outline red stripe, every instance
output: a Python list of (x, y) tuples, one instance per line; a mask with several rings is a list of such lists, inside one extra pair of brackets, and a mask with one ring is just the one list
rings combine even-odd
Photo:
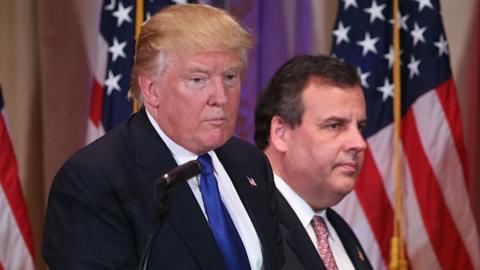
[(410, 109), (405, 116), (402, 122), (402, 137), (404, 149), (411, 171), (413, 184), (423, 221), (431, 243), (442, 268), (447, 269), (473, 269), (473, 266), (453, 219), (447, 207), (435, 175), (426, 155), (419, 136), (412, 109)]
[(92, 91), (90, 113), (90, 118), (94, 124), (97, 128), (100, 126), (100, 122), (102, 114), (102, 108), (104, 92), (103, 88), (94, 78), (93, 82)]
[(359, 201), (363, 209), (379, 246), (383, 260), (387, 265), (390, 260), (390, 242), (393, 232), (393, 211), (384, 188), (383, 182), (380, 174), (376, 166), (369, 148), (365, 152), (365, 159), (364, 166), (357, 180), (355, 190)]
[(33, 241), (27, 210), (19, 181), (16, 160), (3, 117), (0, 116), (0, 144), (2, 147), (0, 154), (0, 184), (3, 189), (10, 206), (12, 212), (28, 249), (33, 259), (34, 256)]
[(458, 102), (456, 94), (456, 88), (454, 83), (452, 79), (450, 79), (441, 84), (436, 90), (446, 116), (455, 144), (462, 166), (463, 172), (465, 179), (465, 183), (468, 191), (470, 186), (467, 154), (464, 142), (462, 122), (461, 113), (459, 109)]

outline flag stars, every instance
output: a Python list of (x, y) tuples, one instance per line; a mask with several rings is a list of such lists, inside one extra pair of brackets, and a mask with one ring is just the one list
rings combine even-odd
[(117, 39), (117, 38), (114, 37), (113, 44), (111, 47), (109, 47), (108, 51), (112, 53), (112, 59), (115, 63), (118, 57), (126, 58), (126, 53), (125, 55), (124, 48), (126, 47), (127, 43), (126, 41), (119, 43)]
[(393, 99), (393, 84), (390, 83), (388, 79), (389, 78), (385, 78), (383, 86), (377, 88), (377, 92), (378, 91), (382, 93), (382, 100), (385, 102), (388, 97), (392, 97)]
[(110, 0), (110, 1), (109, 5), (106, 5), (104, 9), (108, 11), (111, 11), (115, 8), (116, 4), (116, 0)]
[(356, 8), (358, 7), (358, 5), (356, 1), (357, 0), (343, 0), (344, 4), (344, 10), (348, 10), (349, 7), (352, 6)]
[(427, 27), (423, 27), (421, 28), (419, 27), (417, 22), (415, 22), (414, 25), (414, 29), (410, 32), (412, 36), (413, 40), (413, 45), (416, 46), (416, 45), (420, 40), (422, 43), (426, 43), (425, 42), (424, 34), (427, 29)]
[(387, 4), (377, 5), (377, 4), (376, 0), (373, 0), (372, 2), (372, 6), (369, 8), (364, 9), (365, 12), (369, 14), (370, 14), (370, 24), (374, 23), (375, 19), (384, 20), (385, 20), (384, 16), (383, 16), (382, 12), (386, 5)]
[(144, 23), (143, 24), (147, 23), (151, 18), (152, 16), (150, 12), (146, 12), (145, 19)]
[(357, 73), (360, 78), (361, 82), (361, 84), (364, 88), (368, 88), (370, 87), (367, 80), (370, 75), (370, 72), (368, 72), (362, 73), (361, 69), (359, 68), (357, 68)]
[(347, 42), (346, 43), (350, 42), (348, 35), (348, 31), (349, 32), (351, 28), (350, 26), (344, 27), (343, 23), (339, 21), (338, 28), (333, 31), (333, 34), (336, 38), (336, 45), (342, 44), (340, 43), (343, 41)]
[(365, 39), (361, 41), (358, 41), (357, 44), (363, 48), (362, 55), (363, 56), (364, 56), (370, 51), (376, 54), (377, 52), (375, 45), (376, 41), (377, 43), (379, 39), (379, 37), (377, 37), (371, 38), (369, 33), (367, 32), (365, 35)]
[[(388, 67), (391, 69), (393, 65), (395, 57), (394, 59), (394, 51), (393, 46), (390, 46), (389, 51), (388, 53), (384, 55), (384, 57), (388, 62)], [(400, 49), (400, 54), (401, 56), (402, 52)], [(400, 62), (401, 64), (401, 59)]]
[(408, 65), (409, 73), (409, 78), (412, 79), (415, 75), (419, 76), (420, 75), (419, 70), (419, 65), (421, 61), (419, 60), (415, 60), (415, 57), (412, 55), (410, 59), (410, 61)]
[(393, 65), (394, 59), (394, 51), (392, 46), (390, 46), (389, 51), (388, 53), (384, 55), (384, 58), (387, 59), (388, 63), (388, 67), (391, 69)]
[(132, 21), (131, 16), (130, 18), (129, 14), (133, 8), (133, 6), (129, 6), (125, 8), (122, 3), (123, 2), (120, 2), (118, 8), (114, 13), (113, 11), (113, 16), (117, 18), (117, 27), (119, 27), (125, 22), (131, 23)]
[(434, 42), (434, 47), (435, 45), (438, 49), (439, 57), (440, 57), (445, 53), (446, 55), (450, 54), (448, 52), (448, 45), (446, 40), (443, 35), (444, 34), (441, 34), (438, 41), (436, 42)]
[(114, 89), (115, 90), (121, 93), (121, 89), (119, 85), (119, 80), (120, 80), (122, 76), (121, 74), (115, 75), (113, 73), (110, 69), (108, 72), (108, 77), (104, 82), (107, 87), (107, 95), (110, 96)]
[[(409, 14), (407, 14), (403, 16), (402, 17), (400, 12), (398, 12), (398, 16), (399, 20), (398, 27), (406, 31), (408, 31), (407, 21), (409, 17)], [(393, 18), (389, 21), (392, 25), (394, 23), (394, 19)]]
[(420, 12), (426, 7), (428, 7), (432, 9), (433, 10), (434, 8), (431, 2), (431, 0), (414, 0), (419, 4), (419, 8), (418, 11)]

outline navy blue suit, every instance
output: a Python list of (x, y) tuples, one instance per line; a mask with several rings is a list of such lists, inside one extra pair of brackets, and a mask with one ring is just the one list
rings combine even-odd
[[(177, 165), (172, 155), (149, 121), (144, 110), (132, 115), (129, 120), (100, 139), (76, 153), (62, 167), (54, 178), (49, 196), (44, 235), (43, 256), (50, 269), (135, 269), (152, 228), (154, 216), (153, 187), (155, 179)], [(215, 151), (230, 177), (259, 237), (262, 247), (265, 270), (279, 269), (283, 263), (282, 242), (278, 228), (276, 202), (271, 169), (264, 155), (252, 145), (232, 137), (227, 143)], [(184, 182), (173, 187), (171, 206), (164, 223), (154, 241), (148, 269), (224, 269), (221, 256), (210, 228), (188, 184)], [(252, 187), (247, 180), (247, 176), (255, 179), (257, 187)]]

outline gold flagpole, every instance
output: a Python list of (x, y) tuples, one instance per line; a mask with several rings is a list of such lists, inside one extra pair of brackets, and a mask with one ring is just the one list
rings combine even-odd
[[(136, 6), (135, 25), (135, 42), (137, 42), (140, 34), (142, 23), (143, 25), (144, 19), (144, 0), (136, 0)], [(133, 112), (137, 112), (139, 109), (139, 103), (137, 99), (134, 99), (133, 108)]]
[(389, 266), (389, 270), (404, 270), (408, 269), (408, 266), (405, 255), (403, 232), (402, 228), (403, 220), (403, 205), (401, 175), (402, 158), (401, 139), (401, 91), (400, 56), (400, 49), (399, 0), (394, 0), (393, 15), (394, 19), (393, 30), (394, 66), (393, 67), (394, 94), (393, 102), (394, 104), (394, 145), (395, 179), (395, 190), (394, 213), (394, 222), (393, 235), (391, 241), (391, 256)]

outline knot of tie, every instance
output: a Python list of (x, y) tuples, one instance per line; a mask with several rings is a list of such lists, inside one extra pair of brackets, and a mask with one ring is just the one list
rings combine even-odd
[(212, 175), (213, 173), (213, 165), (212, 160), (209, 154), (207, 153), (204, 154), (199, 156), (197, 160), (198, 160), (202, 167), (202, 171), (201, 174), (204, 175)]

